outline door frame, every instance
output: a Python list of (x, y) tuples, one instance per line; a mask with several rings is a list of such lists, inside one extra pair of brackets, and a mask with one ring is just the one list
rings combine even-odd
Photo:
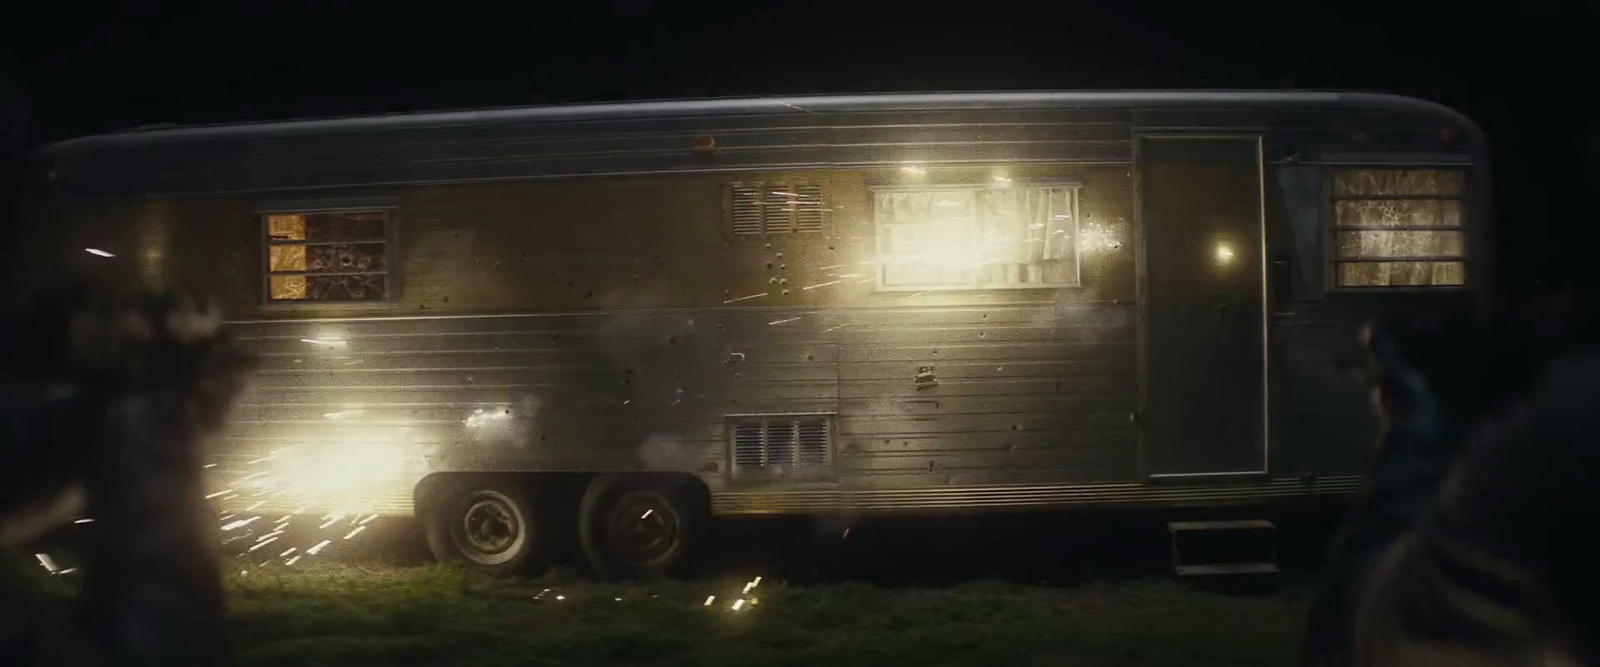
[[(1265, 180), (1264, 137), (1260, 132), (1135, 132), (1133, 136), (1134, 248), (1135, 255), (1136, 339), (1137, 406), (1134, 419), (1137, 430), (1138, 475), (1144, 482), (1181, 481), (1200, 481), (1216, 479), (1262, 478), (1269, 477), (1272, 451), (1272, 410), (1270, 374), (1271, 324)], [(1148, 406), (1149, 365), (1148, 360), (1148, 288), (1144, 168), (1144, 145), (1147, 140), (1215, 140), (1219, 139), (1254, 140), (1256, 149), (1258, 221), (1256, 228), (1260, 263), (1261, 317), (1261, 451), (1259, 469), (1185, 473), (1152, 473), (1149, 468), (1149, 452), (1142, 417)]]

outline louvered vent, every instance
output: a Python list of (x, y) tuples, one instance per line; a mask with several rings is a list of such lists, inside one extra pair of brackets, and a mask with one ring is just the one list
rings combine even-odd
[(793, 233), (823, 233), (822, 187), (818, 185), (789, 185), (765, 183), (740, 183), (732, 185), (732, 226), (734, 235), (788, 234)]
[(762, 231), (762, 216), (760, 192), (759, 187), (735, 185), (732, 190), (733, 226), (733, 234), (738, 235), (759, 235)]
[(821, 415), (793, 416), (778, 415), (767, 417), (739, 417), (733, 426), (733, 459), (735, 472), (766, 470), (824, 469), (830, 464), (831, 434), (829, 417)]
[(794, 224), (796, 233), (821, 233), (823, 229), (823, 223), (821, 187), (814, 185), (803, 185), (794, 187)]

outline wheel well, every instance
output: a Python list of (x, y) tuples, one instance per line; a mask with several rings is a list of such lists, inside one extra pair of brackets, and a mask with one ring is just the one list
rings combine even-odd
[(697, 475), (680, 472), (638, 471), (600, 473), (567, 471), (467, 471), (431, 473), (420, 480), (413, 488), (413, 512), (420, 518), (433, 507), (436, 502), (464, 484), (488, 478), (512, 480), (524, 489), (533, 503), (546, 507), (562, 507), (570, 503), (572, 511), (562, 513), (575, 515), (578, 503), (590, 481), (600, 475), (624, 476), (633, 481), (675, 486), (696, 494), (700, 500), (709, 502), (709, 488)]

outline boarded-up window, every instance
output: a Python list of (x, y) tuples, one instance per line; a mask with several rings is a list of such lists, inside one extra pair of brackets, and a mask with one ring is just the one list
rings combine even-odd
[(389, 238), (392, 222), (392, 210), (378, 209), (271, 213), (263, 216), (267, 253), (267, 297), (269, 301), (380, 301), (390, 298), (391, 245)]
[(731, 218), (733, 235), (740, 236), (822, 233), (824, 216), (821, 186), (813, 184), (737, 183), (731, 185)]
[(1458, 286), (1466, 284), (1466, 244), (1463, 207), (1466, 179), (1465, 171), (1450, 169), (1385, 169), (1342, 169), (1333, 171), (1334, 263), (1336, 286), (1352, 288), (1437, 286)]
[(879, 265), (878, 286), (883, 289), (914, 290), (948, 288), (973, 289), (1001, 289), (1079, 286), (1078, 243), (1078, 186), (992, 187), (974, 186), (921, 189), (887, 188), (874, 192), (874, 216)]

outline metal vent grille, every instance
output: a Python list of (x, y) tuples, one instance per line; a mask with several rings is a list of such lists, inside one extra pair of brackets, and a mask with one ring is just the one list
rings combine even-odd
[(814, 185), (795, 186), (793, 203), (794, 213), (794, 225), (796, 233), (821, 233), (823, 229), (823, 215), (821, 191), (821, 187)]
[(801, 233), (823, 233), (823, 220), (822, 189), (820, 185), (797, 185), (762, 183), (737, 183), (731, 185), (732, 231), (735, 236)]
[(831, 461), (831, 432), (829, 416), (822, 415), (790, 416), (779, 415), (767, 417), (739, 417), (732, 427), (732, 454), (734, 471), (809, 469), (825, 468)]
[(762, 211), (759, 187), (735, 185), (732, 191), (732, 218), (733, 234), (738, 235), (759, 235), (762, 231)]

